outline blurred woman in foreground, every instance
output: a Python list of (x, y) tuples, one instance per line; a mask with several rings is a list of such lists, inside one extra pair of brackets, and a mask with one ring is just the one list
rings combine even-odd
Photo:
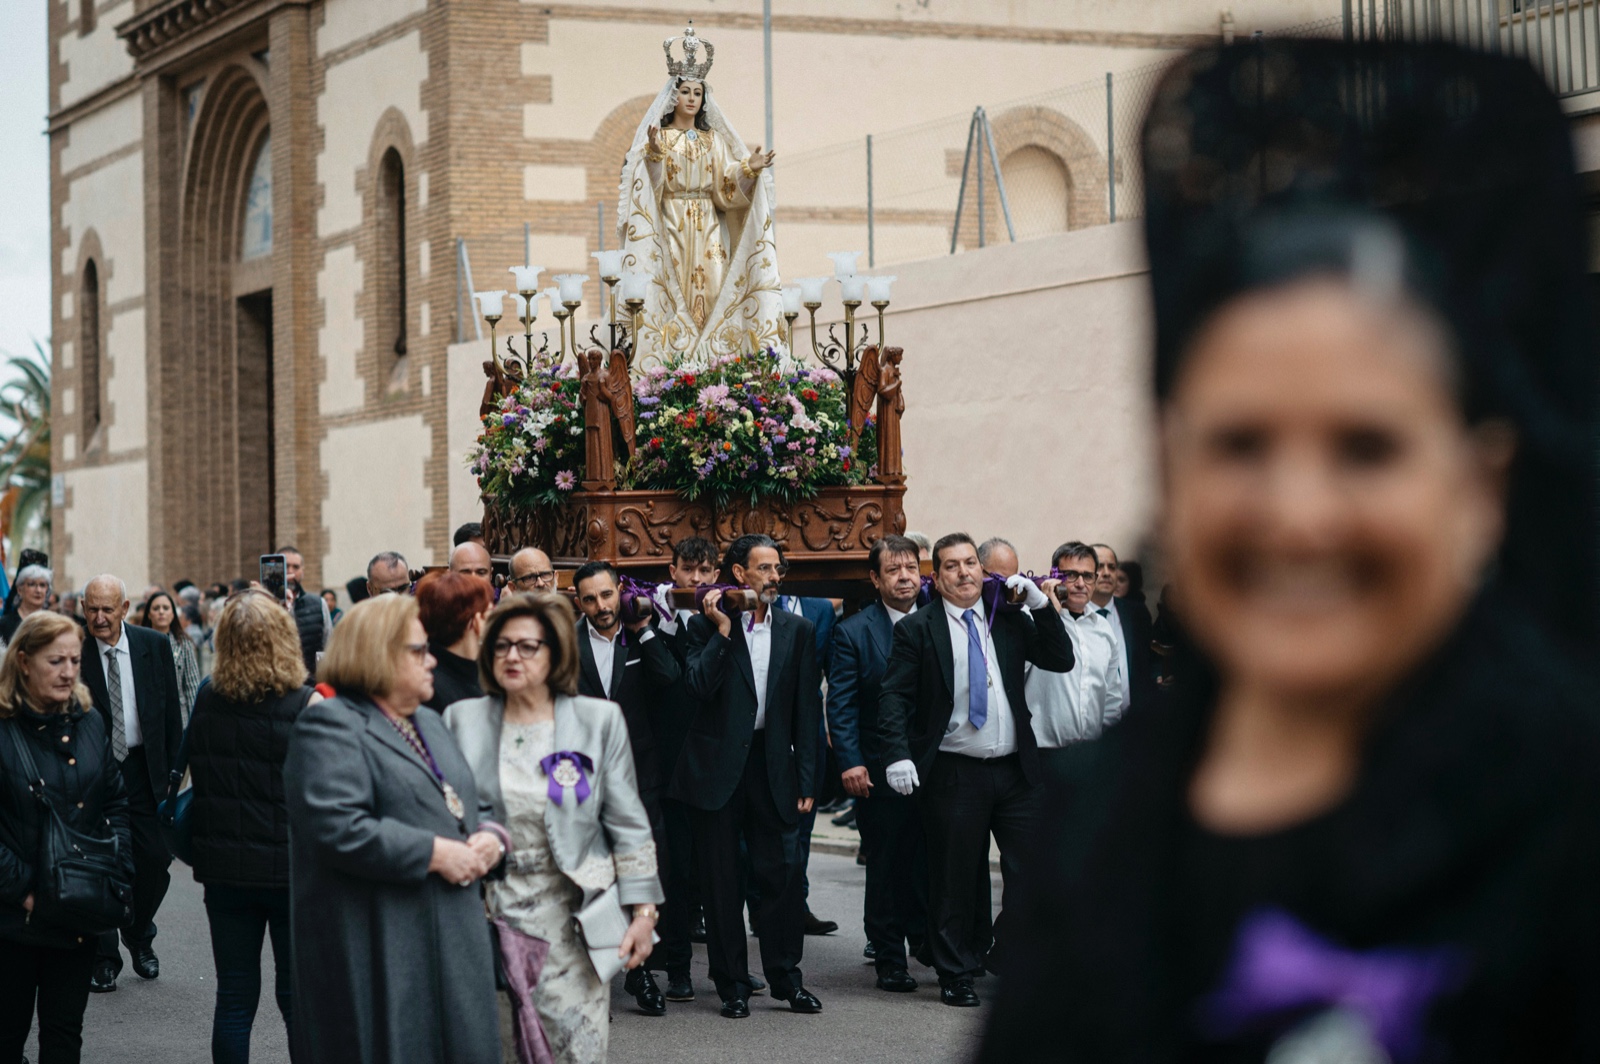
[(1164, 74), (1143, 133), (1165, 489), (1162, 533), (1192, 650), (1171, 704), (1082, 749), (1090, 769), (1064, 794), (1024, 907), (1037, 934), (1026, 962), (1005, 981), (983, 1060), (1421, 1061), (1593, 1060), (1600, 1056), (1600, 738), (1592, 664), (1596, 635), (1596, 357), (1568, 129), (1554, 98), (1525, 64), (1439, 46), (1347, 47), (1324, 41), (1277, 41), (1200, 51)]

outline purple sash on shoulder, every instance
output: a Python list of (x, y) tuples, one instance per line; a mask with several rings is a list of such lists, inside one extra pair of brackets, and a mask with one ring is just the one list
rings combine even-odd
[(505, 975), (512, 1002), (514, 1033), (518, 1064), (554, 1064), (552, 1051), (531, 997), (531, 991), (537, 985), (550, 948), (549, 942), (516, 930), (499, 917), (490, 921), (498, 941)]

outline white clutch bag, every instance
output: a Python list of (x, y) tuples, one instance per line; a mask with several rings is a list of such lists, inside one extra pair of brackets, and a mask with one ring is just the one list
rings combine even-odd
[[(619, 886), (614, 883), (577, 913), (574, 918), (578, 931), (600, 980), (607, 983), (624, 968), (624, 960), (617, 954), (631, 922), (620, 901)], [(652, 931), (652, 942), (659, 942), (659, 936)]]

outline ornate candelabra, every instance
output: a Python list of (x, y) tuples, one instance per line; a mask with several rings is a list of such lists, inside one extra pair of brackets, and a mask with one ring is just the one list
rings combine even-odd
[(878, 320), (878, 350), (883, 351), (884, 335), (884, 313), (890, 302), (890, 293), (895, 276), (859, 276), (854, 269), (860, 252), (829, 252), (835, 266), (835, 278), (840, 285), (844, 314), (844, 335), (842, 341), (829, 326), (826, 342), (819, 342), (815, 319), (817, 310), (821, 308), (823, 287), (831, 280), (826, 277), (800, 278), (798, 286), (783, 289), (784, 313), (791, 353), (795, 352), (794, 325), (802, 305), (809, 314), (812, 352), (818, 361), (841, 375), (848, 390), (852, 390), (863, 353), (869, 345), (870, 331), (864, 324), (858, 341), (855, 326), (856, 314), (863, 302), (869, 302), (876, 311)]

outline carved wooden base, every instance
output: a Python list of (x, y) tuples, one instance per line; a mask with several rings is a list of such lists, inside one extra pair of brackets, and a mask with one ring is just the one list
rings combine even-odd
[(567, 507), (515, 512), (486, 503), (483, 534), (492, 553), (505, 555), (524, 546), (538, 546), (563, 563), (603, 558), (626, 570), (664, 570), (676, 541), (696, 535), (711, 539), (722, 550), (741, 534), (767, 534), (778, 542), (792, 568), (786, 583), (827, 584), (865, 579), (867, 552), (883, 534), (904, 534), (904, 484), (824, 488), (815, 498), (789, 503), (770, 499), (753, 508), (744, 499), (720, 511), (704, 501), (688, 501), (669, 491), (575, 491)]

